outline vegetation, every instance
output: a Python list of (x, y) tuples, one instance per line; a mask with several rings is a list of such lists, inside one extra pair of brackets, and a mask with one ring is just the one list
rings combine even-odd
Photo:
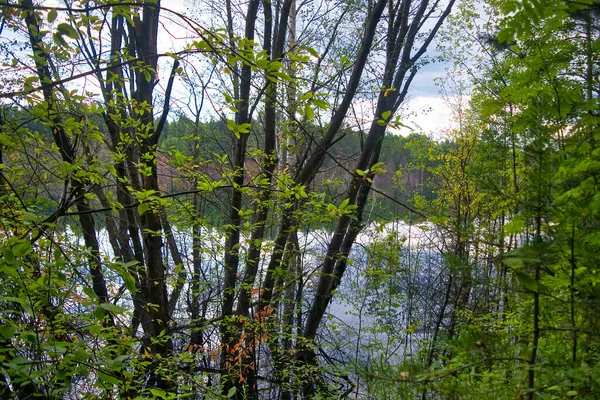
[[(427, 0), (302, 2), (296, 0), (193, 3), (184, 15), (155, 0), (120, 2), (109, 0), (52, 3), (18, 0), (1, 2), (0, 179), (0, 397), (8, 399), (48, 398), (359, 399), (469, 398), (592, 399), (600, 397), (600, 273), (600, 149), (600, 4), (594, 0), (488, 0), (484, 3)], [(423, 133), (397, 134), (405, 126), (400, 114), (421, 67), (442, 60), (453, 68), (440, 87), (454, 110), (454, 127), (435, 140)], [(439, 58), (431, 56), (437, 42)]]

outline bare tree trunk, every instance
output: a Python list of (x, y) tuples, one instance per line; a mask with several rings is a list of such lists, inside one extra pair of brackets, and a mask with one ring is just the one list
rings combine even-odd
[[(234, 137), (232, 143), (232, 166), (233, 172), (231, 201), (229, 207), (228, 227), (226, 231), (226, 237), (224, 261), (223, 296), (221, 313), (225, 317), (233, 316), (233, 310), (240, 257), (240, 233), (241, 221), (240, 212), (242, 208), (243, 200), (242, 188), (244, 183), (246, 148), (248, 135), (241, 133), (238, 137)], [(237, 362), (234, 346), (237, 337), (234, 326), (226, 320), (221, 327), (221, 370), (227, 374), (223, 379), (223, 392), (226, 396), (236, 384), (237, 376), (234, 372)], [(244, 64), (241, 69), (239, 100), (237, 106), (239, 110), (236, 114), (236, 125), (250, 123), (249, 105), (252, 71), (251, 66)], [(249, 40), (254, 39), (259, 0), (250, 0), (247, 10), (245, 32), (245, 38)], [(238, 389), (234, 398), (241, 398), (242, 394)]]
[[(299, 163), (304, 166), (298, 169), (294, 178), (295, 184), (306, 186), (310, 184), (325, 159), (326, 152), (333, 142), (341, 127), (351, 103), (354, 97), (371, 49), (376, 32), (376, 28), (386, 3), (384, 0), (379, 0), (371, 11), (355, 64), (352, 71), (344, 97), (329, 123), (326, 133), (306, 162)], [(271, 257), (263, 286), (264, 292), (261, 301), (261, 308), (270, 303), (275, 282), (273, 275), (274, 271), (280, 266), (290, 230), (295, 223), (293, 214), (298, 204), (297, 200), (292, 200), (290, 205), (286, 207), (281, 218), (280, 228), (276, 239), (272, 257)]]
[[(382, 89), (379, 96), (375, 115), (355, 169), (363, 173), (355, 173), (346, 195), (349, 204), (357, 206), (353, 221), (348, 214), (340, 217), (334, 234), (328, 246), (314, 300), (307, 317), (303, 335), (313, 341), (334, 292), (342, 279), (353, 242), (362, 228), (362, 216), (368, 197), (374, 175), (371, 169), (378, 162), (386, 127), (386, 121), (389, 121), (404, 100), (417, 69), (413, 65), (424, 53), (453, 6), (454, 1), (450, 2), (432, 30), (427, 36), (419, 49), (413, 54), (415, 41), (423, 23), (435, 10), (435, 5), (428, 11), (429, 1), (425, 0), (421, 1), (410, 22), (409, 17), (412, 7), (412, 1), (406, 0), (396, 5), (389, 4), (386, 68), (384, 74)], [(314, 364), (317, 358), (311, 349), (306, 349), (302, 359), (309, 364)], [(385, 3), (377, 2), (371, 16), (384, 9)], [(314, 389), (309, 381), (304, 394), (310, 394)], [(396, 89), (390, 92), (388, 88)]]
[[(97, 240), (93, 218), (84, 196), (86, 192), (85, 181), (71, 177), (66, 177), (76, 205), (86, 247), (90, 249), (88, 259), (93, 289), (101, 303), (109, 303), (109, 297), (99, 255), (99, 245)], [(40, 26), (36, 17), (32, 0), (22, 0), (22, 4), (26, 12), (25, 18), (32, 50), (35, 55), (34, 59), (39, 80), (43, 83), (53, 81), (49, 66), (53, 63), (50, 56), (41, 46)], [(71, 142), (62, 122), (59, 112), (59, 106), (56, 100), (51, 87), (44, 85), (42, 90), (44, 98), (48, 105), (48, 112), (52, 127), (54, 139), (63, 161), (69, 164), (75, 164), (75, 145)], [(105, 323), (112, 327), (114, 323), (112, 315), (108, 315)]]

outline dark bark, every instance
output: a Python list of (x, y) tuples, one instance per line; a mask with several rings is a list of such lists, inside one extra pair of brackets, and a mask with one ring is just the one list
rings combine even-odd
[[(240, 216), (243, 200), (242, 188), (244, 183), (246, 147), (249, 134), (240, 133), (238, 137), (234, 137), (232, 141), (232, 167), (233, 171), (231, 201), (229, 207), (228, 227), (226, 231), (226, 237), (224, 261), (223, 296), (221, 313), (225, 317), (233, 315), (233, 310), (240, 257), (240, 229), (242, 221)], [(251, 66), (244, 64), (241, 69), (239, 98), (239, 102), (236, 106), (239, 110), (236, 114), (236, 125), (250, 123), (249, 105), (252, 71)], [(237, 358), (233, 350), (237, 335), (226, 318), (221, 327), (221, 370), (233, 372), (232, 368), (237, 364)], [(255, 33), (255, 24), (260, 0), (251, 0), (248, 4), (248, 10), (246, 15), (245, 38), (253, 41)], [(237, 377), (233, 375), (224, 377), (223, 392), (225, 396), (236, 383)], [(236, 399), (242, 396), (241, 390), (236, 390)]]
[[(267, 79), (265, 106), (265, 138), (262, 165), (263, 170), (260, 181), (264, 183), (259, 193), (253, 223), (254, 229), (252, 233), (248, 252), (246, 273), (243, 283), (246, 287), (241, 289), (238, 305), (238, 312), (245, 315), (249, 307), (249, 294), (256, 277), (261, 251), (261, 242), (264, 237), (265, 225), (269, 210), (268, 201), (270, 199), (273, 174), (277, 165), (276, 152), (276, 117), (277, 83)], [(282, 7), (281, 18), (278, 23), (279, 28), (272, 40), (273, 44), (271, 49), (270, 36), (271, 29), (269, 21), (272, 15), (269, 3), (265, 2), (265, 48), (273, 61), (280, 61), (283, 54), (285, 39), (292, 0), (285, 0)]]
[[(134, 204), (135, 199), (128, 187), (129, 182), (132, 188), (140, 189), (141, 185), (137, 170), (133, 165), (135, 154), (133, 146), (122, 142), (121, 135), (135, 138), (135, 133), (128, 128), (124, 128), (117, 121), (125, 121), (130, 118), (131, 108), (127, 101), (127, 94), (124, 85), (125, 80), (123, 71), (122, 48), (126, 33), (124, 17), (120, 15), (113, 15), (110, 26), (111, 40), (110, 56), (106, 76), (102, 76), (101, 72), (96, 73), (107, 110), (103, 115), (108, 130), (110, 150), (118, 154), (124, 153), (126, 161), (119, 160), (114, 162), (117, 201), (122, 205)], [(141, 224), (139, 216), (132, 207), (118, 210), (118, 232), (109, 233), (112, 241), (114, 235), (117, 239), (124, 262), (129, 263), (135, 260), (139, 265), (131, 265), (128, 271), (136, 279), (137, 292), (132, 294), (134, 309), (130, 330), (136, 332), (140, 323), (145, 332), (152, 330), (144, 293), (141, 288), (148, 286), (143, 269), (145, 263), (143, 247), (139, 228)], [(91, 41), (88, 48), (93, 49), (95, 44)]]
[[(82, 179), (69, 176), (67, 185), (71, 190), (78, 212), (82, 212), (79, 218), (86, 247), (90, 249), (90, 253), (88, 259), (93, 290), (100, 302), (105, 303), (110, 302), (99, 255), (99, 247), (92, 215), (88, 213), (89, 209), (84, 197), (86, 192), (85, 183)], [(50, 55), (41, 47), (40, 26), (36, 17), (32, 0), (23, 0), (22, 5), (27, 10), (25, 19), (28, 29), (29, 38), (36, 66), (37, 75), (41, 83), (53, 81), (49, 66), (52, 62)], [(66, 132), (59, 113), (59, 106), (51, 88), (45, 87), (41, 90), (48, 107), (48, 117), (52, 125), (53, 136), (63, 161), (70, 164), (75, 163), (75, 149)], [(113, 317), (109, 315), (106, 322), (110, 326), (114, 325)]]
[[(326, 134), (318, 144), (313, 154), (309, 157), (308, 161), (299, 163), (304, 167), (299, 168), (294, 178), (295, 184), (307, 186), (314, 178), (323, 161), (328, 148), (330, 147), (339, 131), (354, 97), (371, 49), (379, 20), (385, 7), (386, 1), (379, 0), (375, 5), (369, 16), (356, 61), (354, 65), (344, 97), (330, 121)], [(263, 294), (260, 305), (261, 308), (270, 303), (275, 282), (273, 274), (280, 266), (289, 234), (295, 223), (294, 211), (298, 204), (297, 200), (292, 199), (290, 204), (283, 210), (281, 221), (272, 256), (270, 260), (263, 286)]]
[[(263, 152), (262, 166), (263, 170), (260, 181), (266, 178), (267, 182), (261, 189), (257, 199), (252, 222), (254, 228), (251, 236), (246, 263), (246, 270), (241, 285), (238, 302), (237, 313), (248, 317), (248, 312), (253, 285), (256, 277), (261, 249), (261, 242), (264, 236), (265, 227), (264, 223), (268, 215), (268, 206), (266, 202), (270, 197), (273, 172), (277, 163), (274, 152), (275, 138), (275, 109), (276, 83), (267, 80), (266, 92), (267, 96), (265, 108), (265, 140)], [(264, 41), (263, 48), (270, 57), (272, 53), (272, 17), (271, 6), (270, 2), (262, 1), (265, 15), (264, 28)]]
[[(399, 8), (401, 14), (394, 27), (393, 18), (390, 23), (393, 27), (390, 32), (398, 32), (397, 42), (388, 43), (388, 56), (384, 78), (384, 88), (380, 94), (376, 112), (376, 119), (372, 124), (364, 144), (359, 161), (356, 166), (357, 170), (366, 171), (379, 160), (379, 155), (386, 128), (377, 122), (385, 111), (392, 111), (388, 120), (402, 103), (416, 71), (406, 74), (415, 62), (424, 52), (444, 19), (449, 13), (454, 2), (451, 2), (431, 33), (426, 39), (424, 44), (415, 55), (411, 54), (413, 44), (420, 28), (429, 3), (425, 1), (422, 2), (415, 17), (409, 25), (406, 20), (410, 6), (410, 1), (405, 1)], [(335, 264), (339, 262), (338, 272), (341, 276), (334, 279), (341, 279), (348, 254), (345, 248), (351, 247), (351, 242), (356, 237), (358, 226), (354, 225), (353, 229), (349, 230), (351, 218), (346, 215), (340, 218), (324, 262), (315, 300), (307, 318), (304, 334), (309, 338), (314, 338), (318, 327), (331, 297), (331, 291), (334, 286), (332, 274)], [(362, 177), (355, 173), (346, 197), (350, 203), (357, 205), (357, 216), (361, 215), (367, 200), (367, 195), (371, 185), (372, 176)], [(389, 92), (385, 89), (390, 87), (403, 89)], [(403, 58), (397, 66), (401, 53)]]
[[(156, 83), (157, 61), (158, 21), (160, 9), (160, 1), (153, 4), (145, 4), (127, 19), (120, 15), (113, 14), (110, 21), (110, 53), (106, 78), (102, 76), (100, 70), (95, 69), (107, 110), (104, 115), (109, 134), (111, 151), (125, 155), (124, 160), (115, 161), (117, 200), (123, 205), (134, 204), (133, 190), (158, 191), (158, 178), (155, 160), (157, 144), (169, 110), (170, 95), (178, 63), (176, 60), (168, 80), (163, 111), (156, 128), (154, 127), (153, 104), (153, 90)], [(165, 269), (162, 258), (162, 238), (161, 207), (152, 208), (141, 215), (133, 208), (129, 207), (118, 212), (119, 227), (111, 226), (111, 243), (119, 247), (118, 253), (125, 262), (137, 261), (139, 266), (129, 266), (129, 272), (135, 277), (138, 290), (132, 294), (134, 306), (132, 329), (136, 330), (141, 321), (147, 338), (156, 338), (166, 330), (172, 305), (168, 301), (165, 277)], [(95, 240), (92, 215), (85, 204), (77, 204), (87, 246), (96, 254), (98, 248), (88, 245)], [(145, 345), (157, 356), (154, 360), (168, 357), (173, 349), (169, 338), (159, 341), (146, 341)], [(96, 43), (90, 40), (83, 47), (89, 62), (95, 65), (100, 63), (100, 52), (95, 49)], [(151, 368), (151, 384), (168, 390), (173, 384), (154, 373), (156, 365)], [(140, 114), (134, 109), (143, 104), (150, 105)], [(129, 73), (127, 79), (122, 68), (129, 64)], [(133, 120), (137, 121), (126, 128), (121, 123)], [(95, 290), (100, 288), (100, 282), (94, 281)], [(133, 64), (127, 62), (136, 58), (141, 61)], [(171, 247), (171, 251), (177, 259), (178, 252)], [(144, 173), (138, 168), (142, 164)], [(128, 52), (122, 52), (125, 46)], [(123, 136), (131, 140), (122, 140)], [(125, 82), (130, 82), (127, 89)]]
[[(386, 67), (382, 89), (379, 96), (374, 120), (364, 143), (356, 169), (369, 172), (361, 175), (355, 173), (346, 195), (349, 204), (357, 206), (353, 219), (348, 215), (341, 215), (325, 256), (315, 296), (306, 320), (303, 336), (313, 341), (335, 289), (339, 284), (345, 271), (348, 257), (354, 241), (361, 229), (362, 215), (367, 201), (373, 178), (371, 168), (378, 162), (386, 127), (379, 120), (389, 121), (404, 100), (413, 78), (417, 71), (414, 66), (416, 62), (424, 53), (446, 17), (449, 13), (454, 2), (450, 2), (442, 15), (419, 49), (413, 55), (413, 45), (424, 21), (435, 11), (435, 5), (428, 11), (429, 1), (423, 0), (409, 24), (407, 20), (411, 4), (410, 0), (402, 1), (395, 11), (390, 7), (389, 31), (392, 35), (388, 36)], [(309, 365), (316, 363), (316, 356), (311, 348), (306, 348), (301, 358)], [(315, 389), (311, 382), (307, 382), (304, 394), (310, 394)], [(383, 118), (383, 112), (390, 112), (389, 118)], [(396, 11), (398, 15), (398, 20), (393, 20)], [(389, 87), (396, 90), (389, 91)]]
[[(162, 250), (163, 246), (162, 237), (161, 211), (159, 207), (155, 208), (151, 208), (140, 216), (140, 223), (146, 270), (146, 284), (143, 289), (149, 309), (151, 324), (151, 331), (146, 333), (155, 338), (166, 331), (170, 319), (168, 298), (165, 277), (165, 267), (163, 263)], [(133, 51), (132, 55), (143, 60), (143, 64), (135, 69), (135, 89), (132, 96), (133, 104), (153, 104), (153, 89), (156, 81), (157, 59), (158, 23), (160, 1), (155, 6), (146, 4), (142, 10), (142, 20), (137, 14), (133, 19), (135, 26), (129, 24), (131, 47)], [(141, 179), (141, 186), (142, 190), (158, 192), (158, 174), (155, 160), (156, 154), (156, 147), (161, 131), (154, 128), (152, 107), (148, 107), (141, 115), (134, 116), (138, 119), (140, 130), (136, 134), (141, 136), (140, 157), (146, 170), (151, 172), (142, 174)], [(166, 337), (154, 343), (151, 347), (154, 353), (160, 357), (167, 358), (172, 354), (172, 342), (170, 338)], [(153, 375), (150, 381), (158, 387), (169, 390), (174, 384), (161, 376)]]
[(179, 269), (174, 288), (169, 299), (168, 308), (169, 317), (171, 317), (177, 305), (187, 277), (186, 269), (183, 260), (172, 231), (171, 225), (167, 218), (165, 210), (161, 210), (161, 214), (162, 224), (169, 250), (171, 254), (173, 262), (173, 273)]
[(298, 170), (295, 178), (295, 182), (303, 185), (307, 185), (311, 182), (324, 160), (327, 150), (331, 145), (339, 131), (345, 118), (351, 103), (354, 99), (360, 80), (374, 41), (377, 26), (386, 4), (385, 0), (379, 0), (374, 6), (369, 17), (364, 34), (361, 41), (361, 45), (347, 86), (345, 94), (339, 106), (335, 111), (333, 116), (329, 123), (327, 131), (323, 138), (317, 146), (314, 152), (305, 164), (303, 168)]
[[(239, 138), (234, 138), (232, 146), (232, 160), (233, 176), (232, 181), (233, 187), (229, 209), (229, 226), (226, 233), (226, 239), (224, 263), (224, 278), (222, 315), (232, 315), (239, 261), (239, 247), (241, 218), (239, 212), (242, 206), (243, 194), (241, 190), (244, 182), (246, 145), (248, 138), (248, 134), (240, 134)], [(250, 66), (244, 65), (241, 73), (239, 111), (236, 115), (236, 124), (240, 125), (249, 122), (249, 101), (252, 71)], [(254, 39), (255, 22), (258, 10), (259, 0), (253, 0), (249, 3), (246, 18), (245, 37), (250, 40)]]

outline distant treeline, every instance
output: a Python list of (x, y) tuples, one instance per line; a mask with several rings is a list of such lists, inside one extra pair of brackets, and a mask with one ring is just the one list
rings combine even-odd
[[(164, 131), (158, 144), (158, 156), (157, 160), (160, 177), (159, 183), (161, 190), (168, 194), (194, 190), (186, 176), (188, 170), (199, 168), (216, 181), (227, 166), (231, 151), (231, 133), (223, 120), (194, 121), (184, 114), (179, 114), (165, 125)], [(374, 179), (374, 190), (368, 209), (373, 219), (388, 220), (404, 215), (408, 212), (401, 204), (411, 204), (416, 194), (430, 201), (436, 196), (429, 181), (431, 175), (429, 171), (435, 166), (436, 161), (427, 156), (431, 148), (448, 149), (451, 142), (436, 142), (421, 133), (412, 133), (408, 136), (386, 135), (382, 149), (382, 169), (386, 171), (377, 174)], [(346, 170), (353, 171), (364, 140), (364, 134), (346, 127), (343, 135), (328, 151), (323, 168), (313, 186), (315, 191), (325, 193), (327, 200), (339, 202), (348, 184)], [(33, 135), (50, 147), (53, 140), (51, 130), (41, 122), (29, 108), (5, 107), (3, 111), (3, 120), (26, 135)], [(263, 145), (260, 124), (253, 124), (249, 132), (248, 160), (256, 159)], [(291, 164), (295, 156), (310, 144), (298, 140), (297, 144), (279, 142), (279, 157), (285, 156)], [(48, 191), (46, 204), (37, 204), (50, 212), (58, 203), (61, 188), (58, 186)], [(220, 225), (223, 221), (218, 205), (209, 203), (207, 213), (209, 223)], [(106, 135), (107, 129), (104, 121), (99, 114), (86, 115), (73, 115), (74, 119), (88, 118)], [(313, 125), (309, 137), (319, 138), (321, 128)], [(4, 164), (17, 163), (17, 160), (3, 160)], [(104, 225), (99, 218), (99, 226)], [(40, 198), (36, 197), (35, 201), (40, 202)], [(95, 154), (101, 157), (107, 155)], [(32, 146), (31, 151), (36, 151)]]

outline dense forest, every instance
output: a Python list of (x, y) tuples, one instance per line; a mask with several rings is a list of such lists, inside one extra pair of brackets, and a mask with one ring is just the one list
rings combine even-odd
[[(5, 399), (177, 399), (596, 399), (600, 397), (600, 132), (600, 3), (596, 0), (332, 0), (297, 0), (73, 1), (0, 0), (0, 315), (0, 398)], [(445, 131), (423, 132), (407, 121), (406, 111), (415, 82), (430, 65), (445, 65), (448, 73), (437, 83), (452, 111), (452, 122)]]

